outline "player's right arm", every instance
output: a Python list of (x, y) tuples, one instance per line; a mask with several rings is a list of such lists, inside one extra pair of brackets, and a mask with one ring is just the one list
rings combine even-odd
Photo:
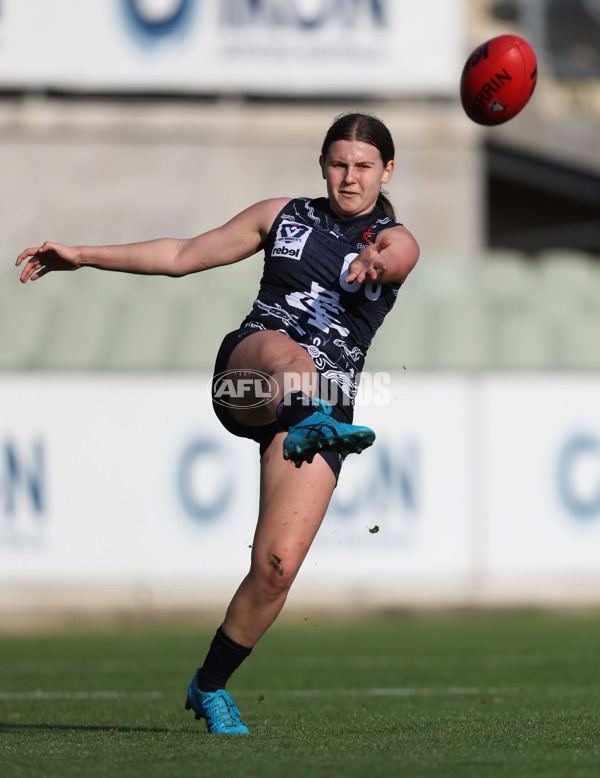
[(87, 267), (137, 274), (161, 275), (178, 277), (239, 261), (256, 253), (263, 246), (274, 219), (290, 198), (277, 198), (259, 202), (243, 211), (222, 226), (192, 238), (186, 239), (163, 238), (137, 243), (119, 245), (70, 247), (62, 244), (48, 241), (41, 246), (27, 249), (20, 254), (16, 261), (17, 266), (25, 262), (20, 279), (24, 283), (30, 280), (35, 281), (50, 272), (72, 270)]

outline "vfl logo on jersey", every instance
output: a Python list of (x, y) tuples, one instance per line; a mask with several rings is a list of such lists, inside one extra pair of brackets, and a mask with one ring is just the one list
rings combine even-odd
[(299, 260), (302, 255), (303, 249), (312, 230), (312, 228), (302, 224), (290, 221), (283, 221), (279, 226), (274, 245), (271, 254), (274, 257), (287, 257)]

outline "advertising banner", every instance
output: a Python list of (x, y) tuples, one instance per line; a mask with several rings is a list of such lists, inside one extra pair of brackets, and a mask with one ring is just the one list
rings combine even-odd
[(428, 0), (422, 4), (400, 0), (84, 0), (2, 0), (0, 7), (0, 87), (12, 89), (114, 92), (277, 95), (282, 96), (382, 96), (455, 94), (464, 54), (464, 0)]
[(549, 379), (538, 377), (500, 377), (486, 383), (484, 399), (486, 426), (486, 481), (485, 485), (487, 530), (485, 565), (491, 575), (507, 577), (527, 575), (534, 580), (551, 574), (565, 581), (574, 576), (600, 577), (600, 381), (597, 376), (565, 375)]
[[(355, 419), (377, 431), (375, 445), (345, 462), (330, 508), (294, 587), (291, 598), (317, 591), (322, 605), (341, 599), (384, 605), (448, 601), (461, 604), (503, 599), (535, 602), (568, 593), (572, 583), (587, 602), (600, 594), (600, 377), (572, 375), (516, 376), (418, 375), (363, 374)], [(258, 445), (229, 435), (216, 419), (210, 403), (207, 374), (3, 374), (0, 384), (0, 581), (3, 591), (46, 584), (141, 587), (147, 592), (168, 591), (174, 600), (192, 588), (199, 600), (229, 597), (248, 569), (258, 508)]]
[[(88, 375), (4, 376), (0, 385), (0, 407), (6, 409), (0, 425), (0, 579), (27, 581), (60, 580), (172, 582), (241, 576), (247, 571), (258, 507), (258, 445), (226, 433), (214, 415), (207, 392), (208, 375), (127, 377)], [(301, 577), (308, 582), (332, 579), (342, 586), (415, 577), (462, 578), (469, 566), (468, 450), (465, 436), (467, 400), (461, 381), (449, 379), (437, 383), (416, 379), (383, 384), (378, 390), (379, 405), (358, 406), (357, 418), (377, 429), (377, 445), (345, 463), (333, 501)]]

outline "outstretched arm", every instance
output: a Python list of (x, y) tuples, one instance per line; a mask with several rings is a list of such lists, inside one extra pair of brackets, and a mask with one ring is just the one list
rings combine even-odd
[(20, 254), (16, 261), (17, 266), (25, 262), (20, 278), (23, 283), (29, 280), (35, 281), (50, 272), (72, 270), (87, 266), (107, 270), (138, 274), (180, 276), (239, 261), (256, 253), (264, 243), (274, 219), (289, 198), (279, 198), (260, 202), (248, 208), (220, 227), (189, 239), (178, 239), (164, 238), (138, 243), (120, 245), (71, 247), (52, 242), (46, 242), (40, 247), (28, 248)]
[(403, 282), (414, 267), (419, 257), (419, 247), (415, 239), (407, 229), (401, 226), (384, 230), (378, 235), (375, 243), (365, 248), (352, 262), (349, 267), (349, 272), (345, 279), (348, 284), (354, 281), (381, 284), (395, 282)]

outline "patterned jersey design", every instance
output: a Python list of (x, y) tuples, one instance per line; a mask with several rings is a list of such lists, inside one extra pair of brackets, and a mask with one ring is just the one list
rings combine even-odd
[(366, 354), (375, 332), (395, 303), (400, 284), (347, 284), (344, 280), (351, 262), (366, 246), (373, 242), (380, 231), (401, 224), (376, 208), (371, 213), (351, 219), (340, 219), (331, 211), (326, 198), (300, 198), (289, 201), (274, 221), (265, 245), (265, 263), (258, 296), (251, 311), (242, 324), (242, 328), (277, 330), (283, 332), (306, 349), (313, 359), (318, 372), (331, 388), (331, 401), (353, 404), (357, 390), (357, 380), (364, 364)]

